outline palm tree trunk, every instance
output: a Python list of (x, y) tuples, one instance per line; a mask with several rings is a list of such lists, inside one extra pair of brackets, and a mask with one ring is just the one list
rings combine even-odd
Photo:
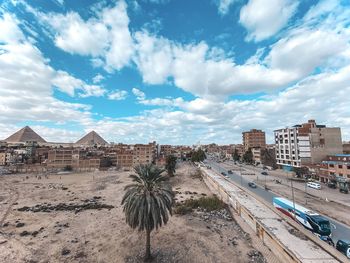
[(150, 259), (151, 259), (150, 244), (150, 235), (151, 231), (147, 229), (146, 232), (146, 254), (145, 259), (146, 261)]

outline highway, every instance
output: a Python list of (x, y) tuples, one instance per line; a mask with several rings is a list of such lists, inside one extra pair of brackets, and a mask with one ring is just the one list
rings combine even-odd
[[(238, 185), (245, 189), (254, 193), (266, 201), (272, 204), (273, 197), (278, 196), (259, 186), (256, 188), (252, 188), (247, 185), (249, 181), (235, 172), (234, 170), (232, 174), (228, 174), (228, 170), (223, 167), (218, 163), (214, 161), (208, 159), (204, 161), (213, 168), (217, 173), (225, 172), (228, 177)], [(329, 219), (332, 226), (332, 240), (336, 245), (337, 240), (341, 239), (346, 240), (350, 240), (350, 227), (344, 224), (326, 216), (321, 215)]]

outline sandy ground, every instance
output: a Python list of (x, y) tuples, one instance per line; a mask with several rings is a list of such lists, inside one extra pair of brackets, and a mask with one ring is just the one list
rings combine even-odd
[[(306, 198), (305, 191), (300, 189), (294, 188), (294, 192), (295, 200), (298, 204), (307, 206), (309, 208), (322, 214), (326, 215), (339, 221), (350, 226), (350, 207), (337, 202), (331, 201), (327, 202), (325, 199), (318, 196), (308, 194)], [(289, 199), (292, 199), (292, 194), (291, 190), (290, 181), (285, 178), (278, 178), (283, 184), (276, 184), (275, 179), (276, 177), (270, 175), (266, 177), (258, 172), (251, 170), (255, 175), (244, 174), (244, 177), (262, 186), (266, 185), (265, 184), (265, 178), (267, 187), (274, 192)], [(238, 168), (237, 166), (225, 163), (224, 165), (227, 169)], [(308, 188), (307, 191), (312, 194), (316, 191), (323, 191), (321, 190), (315, 190)]]
[[(35, 175), (13, 175), (0, 177), (0, 263), (31, 262), (141, 262), (144, 252), (145, 234), (132, 229), (125, 223), (125, 218), (120, 204), (124, 191), (124, 186), (131, 182), (128, 176), (131, 172), (100, 172), (92, 173), (61, 175), (51, 175), (47, 178), (38, 179)], [(209, 216), (205, 213), (198, 211), (183, 216), (173, 215), (167, 225), (151, 233), (152, 252), (155, 258), (153, 262), (263, 262), (261, 257), (257, 259), (251, 256), (256, 250), (253, 245), (256, 238), (244, 232), (234, 220), (228, 220), (219, 216)], [(195, 168), (184, 163), (178, 170), (176, 176), (170, 180), (175, 191), (182, 192), (175, 197), (179, 201), (211, 194), (201, 179), (191, 177)], [(85, 204), (90, 202), (115, 206), (111, 209), (101, 209), (41, 212), (23, 211), (16, 210), (25, 206), (32, 207), (39, 205), (56, 205), (60, 203), (75, 205)]]

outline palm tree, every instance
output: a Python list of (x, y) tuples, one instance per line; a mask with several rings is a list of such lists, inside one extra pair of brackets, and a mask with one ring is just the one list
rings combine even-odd
[(145, 260), (149, 260), (151, 258), (150, 247), (150, 234), (153, 229), (160, 227), (168, 222), (169, 218), (168, 212), (172, 216), (172, 206), (174, 202), (174, 194), (169, 183), (165, 182), (166, 178), (160, 174), (165, 171), (152, 164), (145, 165), (140, 165), (135, 168), (136, 175), (130, 175), (134, 183), (126, 186), (125, 189), (126, 191), (122, 200), (123, 210), (126, 217), (126, 221), (133, 229), (138, 228), (139, 231), (146, 231), (146, 251)]

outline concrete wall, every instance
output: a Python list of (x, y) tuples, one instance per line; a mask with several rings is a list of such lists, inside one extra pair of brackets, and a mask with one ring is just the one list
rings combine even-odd
[[(254, 231), (257, 235), (272, 251), (282, 262), (343, 262), (347, 260), (344, 256), (324, 242), (319, 239), (311, 233), (307, 231), (305, 232), (303, 228), (294, 221), (288, 218), (284, 219), (281, 213), (274, 209), (272, 205), (268, 205), (263, 200), (262, 204), (267, 206), (264, 208), (261, 207), (256, 210), (272, 210), (267, 213), (258, 217), (254, 215), (250, 210), (251, 208), (246, 207), (247, 203), (243, 204), (241, 199), (232, 192), (225, 189), (216, 181), (206, 173), (206, 169), (202, 169), (204, 181), (211, 191), (221, 197), (224, 202), (228, 204), (232, 212), (234, 212), (241, 216), (244, 220)], [(293, 236), (287, 236), (290, 234), (286, 230), (286, 224), (289, 228), (293, 227), (305, 234), (310, 240), (306, 241), (300, 240), (300, 242), (296, 241), (290, 242), (290, 238), (296, 238)], [(281, 229), (277, 231), (274, 230), (276, 223), (281, 225)], [(258, 197), (254, 196), (253, 199), (257, 198), (256, 202), (261, 202)], [(271, 211), (272, 211), (277, 215), (271, 216)], [(318, 249), (312, 249), (316, 244)], [(248, 197), (252, 198), (250, 192)], [(276, 234), (281, 236), (278, 239)], [(244, 192), (245, 196), (249, 192)], [(289, 242), (287, 245), (283, 242)], [(239, 188), (235, 186), (237, 190)], [(239, 191), (243, 192), (241, 189)]]

